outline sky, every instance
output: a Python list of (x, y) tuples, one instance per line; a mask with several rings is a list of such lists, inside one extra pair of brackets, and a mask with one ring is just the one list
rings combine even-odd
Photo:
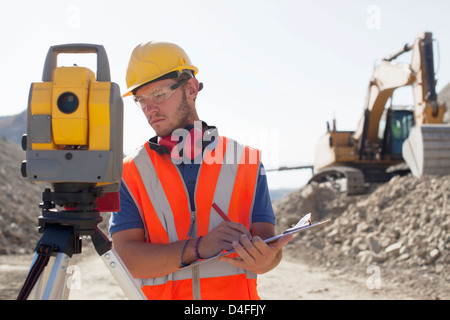
[[(51, 0), (29, 1), (17, 0), (3, 3), (0, 12), (0, 96), (0, 116), (17, 114), (26, 109), (30, 84), (41, 80), (45, 56), (50, 46), (68, 43), (92, 43), (104, 45), (109, 59), (112, 81), (119, 85), (123, 93), (126, 89), (125, 76), (131, 52), (140, 43), (155, 40), (173, 42), (183, 47), (199, 71), (197, 78), (205, 85), (197, 100), (197, 110), (201, 119), (218, 127), (220, 133), (262, 150), (262, 160), (266, 169), (313, 164), (315, 146), (320, 136), (326, 132), (326, 122), (336, 119), (337, 130), (355, 130), (362, 114), (367, 88), (374, 67), (379, 60), (413, 42), (418, 33), (424, 31), (432, 32), (436, 41), (437, 92), (450, 82), (450, 18), (450, 2), (443, 0), (418, 1), (414, 0), (367, 1), (363, 0), (317, 1), (285, 0), (219, 0), (75, 1)], [(124, 98), (124, 152), (129, 153), (155, 134), (131, 98)], [(281, 172), (268, 172), (267, 177), (271, 188), (299, 188), (311, 177), (311, 170), (294, 170)], [(95, 56), (59, 55), (59, 64), (86, 66), (95, 71)], [(409, 92), (399, 95), (398, 102), (412, 103)]]

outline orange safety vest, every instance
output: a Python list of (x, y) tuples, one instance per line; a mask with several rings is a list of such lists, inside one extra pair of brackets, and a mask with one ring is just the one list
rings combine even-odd
[[(211, 208), (214, 201), (227, 214), (231, 221), (241, 223), (250, 230), (252, 222), (252, 211), (260, 163), (260, 151), (237, 143), (233, 140), (220, 136), (214, 150), (206, 146), (196, 183), (195, 194), (195, 212), (191, 211), (189, 196), (182, 177), (172, 159), (167, 155), (163, 155), (151, 149), (147, 143), (130, 156), (124, 158), (123, 178), (122, 182), (126, 185), (138, 208), (144, 221), (147, 242), (164, 244), (205, 235), (224, 220)], [(143, 291), (149, 300), (166, 299), (259, 299), (256, 288), (256, 274), (217, 260), (183, 269), (161, 277), (141, 280)]]

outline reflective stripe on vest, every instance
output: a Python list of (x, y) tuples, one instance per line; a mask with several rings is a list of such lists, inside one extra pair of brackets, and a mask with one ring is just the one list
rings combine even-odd
[[(210, 207), (214, 201), (229, 217), (231, 221), (240, 222), (250, 230), (251, 224), (251, 215), (260, 163), (260, 155), (258, 150), (243, 146), (228, 138), (220, 137), (214, 150), (205, 149), (203, 160), (199, 170), (195, 191), (195, 211), (191, 211), (189, 196), (182, 177), (170, 157), (156, 153), (146, 144), (133, 155), (124, 160), (123, 180), (141, 213), (146, 229), (147, 241), (153, 243), (169, 243), (205, 235), (224, 220)], [(256, 274), (219, 261), (214, 261), (194, 267), (180, 270), (165, 276), (151, 279), (142, 279), (143, 289), (149, 299), (191, 299), (195, 298), (212, 299), (257, 299), (256, 288)], [(242, 289), (243, 293), (236, 292), (238, 287)]]

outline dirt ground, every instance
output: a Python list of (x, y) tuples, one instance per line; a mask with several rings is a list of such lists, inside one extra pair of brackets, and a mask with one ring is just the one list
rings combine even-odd
[[(259, 276), (258, 287), (260, 297), (264, 300), (330, 300), (339, 299), (343, 300), (420, 299), (398, 288), (395, 283), (383, 282), (383, 277), (381, 272), (381, 282), (379, 287), (373, 285), (370, 279), (373, 275), (372, 273), (363, 273), (357, 277), (340, 274), (331, 270), (320, 270), (301, 263), (292, 261), (286, 256), (277, 268), (266, 274)], [(84, 253), (76, 258), (80, 279), (80, 288), (71, 290), (69, 300), (120, 300), (127, 299), (120, 287), (110, 274), (100, 258), (93, 251), (89, 244), (83, 246)], [(32, 256), (28, 255), (2, 255), (0, 259), (0, 299), (5, 300), (16, 299), (31, 264)]]

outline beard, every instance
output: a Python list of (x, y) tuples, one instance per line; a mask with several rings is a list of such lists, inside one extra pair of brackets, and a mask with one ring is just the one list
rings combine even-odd
[(191, 107), (188, 102), (185, 92), (183, 90), (182, 100), (176, 110), (174, 114), (174, 119), (171, 121), (174, 123), (167, 128), (155, 129), (156, 134), (160, 137), (170, 136), (175, 130), (183, 128), (193, 123), (195, 119), (194, 114)]

